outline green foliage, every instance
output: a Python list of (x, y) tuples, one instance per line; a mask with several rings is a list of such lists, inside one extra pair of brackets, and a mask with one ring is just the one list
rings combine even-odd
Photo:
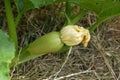
[(33, 4), (35, 8), (38, 8), (46, 5), (51, 4), (55, 2), (55, 0), (30, 0)]
[(79, 0), (56, 0), (56, 2), (66, 2), (73, 3), (77, 3), (81, 1)]
[(0, 31), (0, 46), (1, 44), (0, 49), (0, 80), (10, 80), (9, 71), (9, 64), (10, 64), (12, 59), (13, 59), (15, 52), (15, 48), (13, 42), (12, 42), (7, 34), (1, 30)]
[(90, 12), (94, 12), (97, 16), (97, 20), (96, 24), (91, 27), (90, 30), (90, 31), (94, 31), (99, 24), (104, 21), (110, 18), (115, 16), (120, 15), (120, 1), (110, 0), (79, 0), (81, 1), (75, 4), (77, 4), (82, 8), (89, 11)]
[(14, 0), (15, 3), (18, 11), (19, 13), (23, 13), (30, 9), (34, 8), (34, 6), (31, 2), (30, 0)]

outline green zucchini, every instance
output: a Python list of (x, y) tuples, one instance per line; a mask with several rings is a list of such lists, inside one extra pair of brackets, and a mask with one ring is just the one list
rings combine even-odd
[(64, 44), (61, 40), (60, 37), (60, 33), (58, 32), (51, 32), (37, 39), (29, 45), (29, 46), (27, 50), (32, 54), (37, 54), (38, 55), (39, 54), (43, 54), (51, 52), (56, 52), (62, 48)]

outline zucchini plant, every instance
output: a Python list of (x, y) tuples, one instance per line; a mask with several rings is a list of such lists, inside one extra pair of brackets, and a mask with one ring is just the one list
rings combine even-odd
[[(77, 45), (81, 43), (86, 47), (90, 39), (90, 33), (88, 32), (93, 32), (102, 22), (112, 17), (120, 15), (120, 2), (119, 0), (4, 0), (6, 15), (7, 19), (8, 27), (9, 32), (8, 33), (0, 29), (0, 45), (3, 45), (1, 46), (0, 47), (0, 80), (10, 80), (9, 71), (10, 67), (13, 67), (15, 64), (17, 60), (18, 62), (18, 64), (43, 55), (50, 52), (55, 52), (69, 49), (70, 45), (71, 46)], [(47, 5), (51, 5), (57, 2), (58, 3), (65, 2), (66, 4), (66, 9), (64, 13), (65, 13), (66, 17), (66, 21), (61, 28), (61, 31), (58, 32), (54, 31), (42, 36), (23, 48), (20, 54), (18, 53), (19, 51), (18, 47), (20, 46), (18, 44), (17, 27), (21, 18), (24, 13), (31, 9), (38, 8), (40, 8)], [(74, 24), (80, 20), (84, 15), (88, 13), (88, 12), (92, 12), (96, 14), (97, 15), (97, 19), (96, 23), (90, 26), (89, 30), (85, 29), (84, 27), (80, 27)], [(14, 17), (13, 14), (11, 6), (11, 1), (12, 1), (15, 3), (18, 12), (17, 17)], [(80, 7), (80, 12), (79, 12), (74, 16), (70, 14), (74, 12), (74, 10), (71, 10), (72, 8), (71, 4), (75, 4), (75, 5)], [(74, 38), (73, 39), (73, 40), (70, 39)]]

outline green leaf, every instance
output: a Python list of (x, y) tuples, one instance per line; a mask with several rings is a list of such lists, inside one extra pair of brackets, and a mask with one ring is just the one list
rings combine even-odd
[(120, 15), (120, 2), (112, 2), (107, 4), (110, 4), (108, 5), (103, 6), (108, 8), (102, 9), (102, 10), (98, 15), (100, 19), (106, 19), (113, 16), (113, 17), (119, 15)]
[(76, 3), (80, 2), (82, 0), (56, 0), (56, 2), (65, 2)]
[(13, 42), (12, 42), (7, 34), (1, 30), (0, 31), (0, 46), (1, 44), (0, 49), (0, 80), (10, 80), (9, 71), (9, 65), (11, 62), (11, 61), (14, 57), (15, 52), (15, 48)]
[(86, 10), (88, 10), (88, 12), (92, 12), (96, 13), (96, 14), (98, 18), (98, 19), (95, 25), (93, 26), (95, 27), (91, 27), (90, 30), (92, 31), (102, 22), (112, 17), (120, 15), (120, 1), (118, 0), (81, 0), (77, 3), (75, 4), (77, 4), (82, 8)]
[(10, 80), (9, 72), (9, 68), (8, 63), (2, 62), (0, 62), (0, 80)]
[(29, 0), (14, 0), (15, 3), (17, 8), (18, 12), (22, 14), (27, 11), (33, 8), (34, 8), (34, 7), (33, 3)]
[(105, 16), (109, 17), (108, 16), (116, 15), (120, 14), (120, 1), (106, 0), (81, 0), (79, 1), (81, 2), (77, 3), (80, 7), (88, 10), (89, 11), (94, 12), (98, 15), (99, 19), (101, 17), (107, 17)]
[(30, 0), (33, 4), (35, 8), (37, 8), (48, 5), (49, 4), (51, 4), (55, 2), (55, 0)]

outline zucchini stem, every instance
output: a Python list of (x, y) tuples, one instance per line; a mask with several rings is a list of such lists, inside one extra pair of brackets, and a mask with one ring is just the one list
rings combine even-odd
[(5, 7), (7, 20), (8, 24), (9, 34), (10, 37), (13, 41), (15, 45), (16, 51), (16, 55), (18, 52), (18, 41), (17, 36), (16, 27), (14, 21), (14, 19), (11, 6), (10, 0), (4, 0)]

